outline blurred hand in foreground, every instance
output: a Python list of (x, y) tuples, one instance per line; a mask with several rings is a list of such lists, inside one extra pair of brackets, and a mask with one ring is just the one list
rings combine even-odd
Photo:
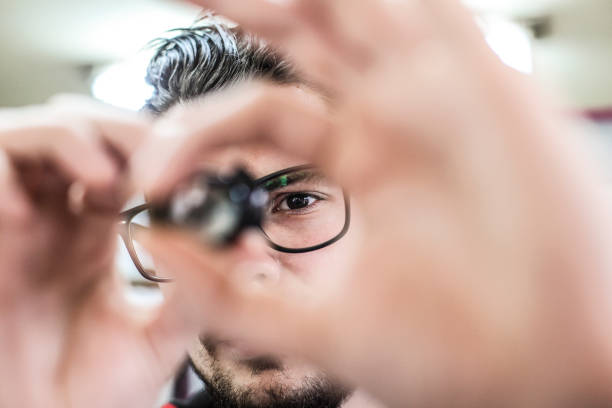
[(198, 4), (211, 7), (290, 53), (304, 74), (331, 97), (328, 111), (295, 90), (253, 86), (209, 98), (205, 106), (178, 108), (156, 126), (159, 137), (142, 150), (137, 167), (151, 197), (162, 196), (190, 170), (193, 155), (223, 145), (265, 141), (319, 165), (350, 191), (365, 215), (367, 239), (355, 254), (355, 268), (337, 280), (306, 301), (286, 288), (248, 289), (229, 278), (231, 259), (216, 260), (188, 238), (172, 233), (157, 233), (148, 238), (148, 246), (165, 265), (179, 273), (179, 286), (193, 303), (195, 316), (216, 332), (248, 338), (262, 348), (299, 353), (346, 380), (367, 389), (391, 406), (493, 405), (498, 406), (553, 406), (591, 403), (607, 396), (611, 360), (609, 307), (611, 226), (605, 200), (571, 125), (556, 114), (528, 79), (503, 66), (487, 47), (471, 16), (454, 0), (386, 2), (371, 0), (299, 0), (281, 3), (258, 0), (192, 0)]
[(120, 280), (113, 274), (115, 249), (117, 241), (117, 215), (131, 190), (128, 180), (128, 160), (150, 130), (149, 121), (139, 116), (109, 108), (79, 97), (61, 97), (47, 105), (0, 111), (0, 318), (0, 406), (67, 407), (152, 406), (161, 386), (170, 376), (185, 350), (174, 344), (174, 354), (165, 349), (177, 337), (155, 335), (166, 323), (126, 304)]

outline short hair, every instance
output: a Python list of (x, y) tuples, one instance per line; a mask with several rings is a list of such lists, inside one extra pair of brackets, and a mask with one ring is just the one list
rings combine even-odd
[(245, 32), (235, 25), (212, 14), (207, 14), (189, 28), (171, 30), (178, 34), (170, 38), (161, 38), (153, 41), (151, 45), (156, 51), (147, 68), (146, 82), (154, 88), (152, 97), (147, 101), (143, 109), (154, 114), (161, 114), (177, 103), (185, 102), (250, 79), (260, 79), (282, 84), (299, 83), (297, 75), (289, 62), (262, 40), (251, 34)]

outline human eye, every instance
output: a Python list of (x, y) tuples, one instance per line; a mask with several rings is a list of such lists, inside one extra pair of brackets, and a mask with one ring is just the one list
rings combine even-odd
[(311, 211), (325, 199), (324, 197), (318, 194), (307, 192), (295, 192), (291, 193), (286, 193), (281, 195), (275, 199), (271, 211), (273, 213), (305, 213)]

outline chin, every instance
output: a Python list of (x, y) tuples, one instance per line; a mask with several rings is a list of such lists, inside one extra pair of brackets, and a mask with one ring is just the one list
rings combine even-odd
[(190, 355), (194, 369), (204, 381), (211, 394), (218, 399), (227, 402), (223, 407), (293, 407), (297, 406), (305, 408), (338, 407), (351, 391), (331, 379), (320, 370), (298, 360), (286, 357), (258, 353), (237, 342), (217, 341), (202, 338), (195, 349), (190, 351)]
[(302, 362), (284, 357), (238, 351), (232, 346), (225, 347), (220, 346), (214, 360), (217, 368), (227, 373), (232, 373), (233, 381), (235, 386), (248, 388), (252, 391), (276, 389), (286, 391), (298, 389), (309, 379), (321, 375), (318, 370)]

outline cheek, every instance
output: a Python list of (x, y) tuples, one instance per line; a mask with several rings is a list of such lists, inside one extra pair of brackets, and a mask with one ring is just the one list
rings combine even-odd
[(352, 271), (359, 251), (363, 244), (363, 234), (361, 228), (361, 222), (358, 213), (352, 214), (352, 218), (350, 228), (346, 235), (337, 242), (323, 249), (302, 254), (281, 254), (277, 256), (286, 271), (293, 274), (306, 283), (315, 283), (321, 280), (330, 279), (339, 279)]
[(310, 283), (319, 279), (327, 274), (332, 270), (340, 268), (344, 265), (338, 265), (339, 261), (337, 252), (332, 247), (313, 252), (302, 254), (283, 254), (281, 257), (281, 262), (286, 272), (294, 275), (302, 281), (306, 283)]

